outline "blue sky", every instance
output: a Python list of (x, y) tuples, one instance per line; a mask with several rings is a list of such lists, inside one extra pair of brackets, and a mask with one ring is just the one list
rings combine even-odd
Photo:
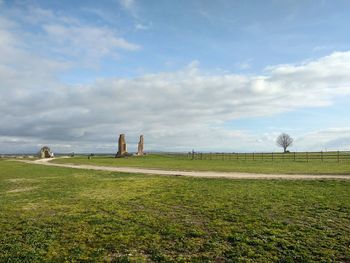
[(101, 1), (13, 1), (0, 0), (0, 94), (2, 102), (0, 106), (3, 122), (0, 128), (0, 152), (35, 151), (40, 145), (47, 144), (57, 151), (115, 152), (118, 133), (126, 133), (132, 150), (139, 134), (143, 133), (149, 150), (186, 151), (193, 148), (206, 151), (267, 151), (278, 150), (274, 142), (279, 133), (287, 132), (295, 139), (294, 150), (350, 150), (349, 98), (350, 92), (350, 62), (349, 1), (194, 1), (159, 1), (123, 0)]
[[(115, 1), (74, 1), (74, 5), (69, 1), (33, 1), (26, 5), (51, 10), (60, 14), (76, 18), (87, 24), (111, 28), (131, 42), (141, 46), (140, 52), (122, 54), (119, 63), (105, 59), (101, 63), (100, 72), (87, 71), (87, 75), (104, 76), (115, 76), (116, 71), (123, 77), (136, 76), (142, 73), (151, 73), (166, 70), (174, 70), (183, 67), (195, 59), (201, 62), (201, 68), (210, 71), (220, 70), (233, 72), (242, 71), (248, 73), (261, 73), (266, 66), (289, 63), (298, 63), (307, 59), (317, 58), (328, 54), (333, 51), (347, 51), (349, 44), (348, 24), (350, 19), (348, 13), (350, 5), (348, 1), (320, 1), (316, 4), (312, 1), (173, 1), (123, 1), (133, 3), (127, 8), (121, 2)], [(36, 27), (27, 29), (35, 31)], [(17, 5), (9, 2), (10, 6)]]

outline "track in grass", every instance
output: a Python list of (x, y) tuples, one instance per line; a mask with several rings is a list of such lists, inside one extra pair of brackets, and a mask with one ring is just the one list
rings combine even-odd
[(231, 172), (217, 172), (213, 171), (209, 172), (201, 171), (186, 171), (166, 170), (150, 169), (130, 167), (116, 167), (96, 165), (68, 164), (64, 164), (52, 163), (52, 159), (41, 159), (34, 161), (25, 161), (26, 163), (33, 164), (39, 164), (49, 166), (63, 167), (68, 168), (88, 170), (106, 171), (115, 172), (133, 173), (142, 174), (160, 175), (173, 176), (188, 176), (192, 177), (215, 178), (240, 179), (271, 179), (300, 180), (330, 179), (335, 180), (350, 180), (350, 175), (326, 175), (320, 174), (316, 175), (296, 174), (259, 174), (253, 173)]
[(154, 168), (166, 170), (202, 171), (235, 172), (273, 174), (341, 174), (346, 175), (350, 174), (350, 162), (308, 162), (278, 161), (273, 162), (265, 161), (239, 161), (217, 160), (193, 160), (177, 158), (172, 156), (164, 155), (148, 155), (141, 157), (119, 158), (114, 158), (110, 156), (93, 157), (89, 159), (85, 156), (78, 156), (73, 158), (53, 160), (56, 163), (66, 163), (90, 165), (112, 166), (123, 167)]

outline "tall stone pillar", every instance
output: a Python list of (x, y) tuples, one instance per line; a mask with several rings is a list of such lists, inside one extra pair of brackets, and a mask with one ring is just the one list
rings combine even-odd
[(140, 139), (138, 145), (138, 150), (137, 154), (138, 156), (142, 156), (144, 153), (144, 138), (142, 134), (140, 137)]
[(125, 136), (124, 134), (120, 134), (118, 142), (118, 151), (116, 155), (116, 157), (122, 157), (126, 155), (127, 153), (127, 149), (126, 145)]

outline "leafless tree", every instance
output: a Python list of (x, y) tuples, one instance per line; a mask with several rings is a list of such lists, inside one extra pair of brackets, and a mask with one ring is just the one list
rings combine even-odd
[(287, 152), (287, 148), (293, 144), (293, 138), (289, 137), (291, 136), (285, 133), (283, 133), (279, 135), (276, 141), (276, 144), (281, 147), (283, 148), (285, 154)]

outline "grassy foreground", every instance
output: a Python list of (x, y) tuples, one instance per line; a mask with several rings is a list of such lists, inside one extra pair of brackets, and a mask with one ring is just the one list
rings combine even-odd
[(199, 178), (152, 176), (78, 170), (41, 166), (0, 160), (0, 262), (83, 262), (100, 261), (127, 262), (131, 261), (180, 262), (332, 262), (350, 262), (350, 181), (299, 181), (207, 179)]
[(252, 161), (220, 160), (194, 160), (184, 159), (163, 155), (148, 155), (141, 157), (118, 158), (108, 157), (93, 157), (89, 159), (85, 156), (78, 156), (73, 158), (63, 159), (57, 159), (52, 162), (61, 163), (86, 164), (110, 166), (121, 166), (138, 167), (181, 170), (214, 171), (223, 171), (227, 172), (231, 171), (240, 172), (265, 173), (300, 174), (346, 174), (350, 175), (350, 162), (323, 162), (317, 161), (306, 163), (308, 162), (278, 161)]

